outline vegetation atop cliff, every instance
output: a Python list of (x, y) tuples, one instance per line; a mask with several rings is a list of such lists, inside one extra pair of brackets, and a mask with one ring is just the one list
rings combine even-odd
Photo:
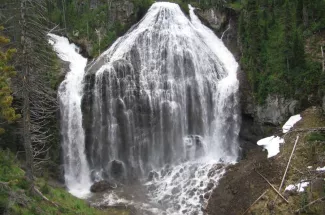
[(49, 2), (48, 8), (50, 20), (54, 23), (59, 25), (64, 30), (61, 32), (67, 36), (75, 42), (79, 44), (88, 51), (87, 55), (90, 57), (96, 57), (114, 42), (117, 38), (123, 34), (134, 24), (142, 18), (148, 9), (154, 2), (153, 0), (85, 0), (87, 1), (71, 0), (64, 1), (60, 0)]

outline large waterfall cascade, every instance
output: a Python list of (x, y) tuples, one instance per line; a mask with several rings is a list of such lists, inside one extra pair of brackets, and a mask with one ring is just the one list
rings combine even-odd
[[(169, 214), (185, 213), (200, 209), (200, 195), (207, 191), (203, 188), (212, 180), (215, 184), (224, 171), (220, 168), (215, 175), (212, 170), (218, 162), (233, 162), (237, 159), (240, 122), (238, 111), (238, 81), (236, 76), (238, 64), (219, 38), (209, 29), (203, 25), (194, 13), (194, 9), (190, 6), (190, 17), (185, 16), (177, 4), (164, 2), (159, 2), (152, 5), (145, 17), (118, 40), (94, 62), (89, 65), (85, 73), (86, 60), (66, 53), (68, 49), (61, 49), (59, 43), (67, 47), (74, 48), (54, 35), (50, 35), (54, 42), (54, 47), (60, 54), (61, 58), (71, 62), (70, 71), (59, 89), (61, 105), (63, 146), (64, 150), (65, 174), (67, 185), (71, 190), (75, 183), (87, 188), (91, 181), (106, 179), (129, 183), (135, 179), (142, 181), (150, 173), (154, 180), (145, 183), (149, 191), (149, 198), (154, 202), (164, 206)], [(112, 199), (112, 192), (107, 196)]]
[(239, 129), (236, 92), (238, 83), (236, 77), (237, 64), (233, 57), (220, 40), (209, 29), (202, 25), (194, 13), (192, 7), (190, 13), (191, 21), (184, 15), (177, 4), (161, 2), (153, 5), (149, 10), (145, 17), (124, 36), (120, 38), (88, 68), (86, 81), (88, 85), (85, 99), (87, 119), (86, 146), (89, 153), (90, 166), (103, 177), (112, 177), (110, 161), (117, 161), (122, 163), (127, 177), (139, 176), (153, 169), (160, 168), (166, 164), (173, 164), (200, 157), (212, 157), (216, 159), (221, 158), (225, 160), (232, 159), (237, 156), (237, 137)]

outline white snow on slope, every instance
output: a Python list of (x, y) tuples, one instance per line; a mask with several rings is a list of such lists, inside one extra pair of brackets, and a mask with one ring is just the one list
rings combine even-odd
[(302, 119), (302, 116), (301, 118), (300, 114), (292, 116), (291, 116), (287, 122), (286, 122), (282, 128), (283, 129), (283, 133), (287, 133), (296, 123)]
[(284, 189), (287, 191), (292, 191), (294, 190), (298, 192), (304, 192), (306, 187), (309, 185), (309, 182), (302, 182), (298, 183), (294, 185), (293, 184), (289, 185)]
[(272, 157), (276, 155), (280, 152), (280, 143), (284, 143), (284, 139), (281, 138), (276, 136), (273, 136), (269, 137), (262, 139), (257, 142), (258, 145), (261, 146), (268, 151), (268, 158)]
[(318, 167), (316, 170), (316, 171), (323, 172), (325, 171), (325, 165), (324, 167), (320, 168), (322, 167)]

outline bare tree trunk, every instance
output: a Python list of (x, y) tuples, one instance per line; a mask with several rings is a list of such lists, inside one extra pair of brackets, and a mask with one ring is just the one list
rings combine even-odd
[(29, 81), (30, 69), (26, 58), (28, 53), (27, 52), (28, 46), (26, 38), (26, 20), (25, 18), (26, 0), (21, 0), (21, 9), (20, 7), (21, 13), (21, 45), (22, 49), (23, 61), (21, 64), (25, 66), (23, 69), (22, 80), (23, 102), (22, 113), (23, 111), (23, 134), (24, 146), (26, 158), (26, 176), (29, 181), (33, 181), (34, 177), (33, 178), (34, 173), (33, 168), (33, 151), (31, 138), (31, 134), (30, 111), (30, 104)]
[(323, 46), (321, 46), (322, 60), (322, 64), (323, 68), (322, 66), (322, 72), (325, 73), (325, 58), (324, 53)]
[(308, 15), (308, 9), (306, 3), (307, 5), (306, 0), (303, 4), (303, 21), (304, 27), (308, 27), (309, 20)]
[(64, 0), (60, 1), (62, 2), (63, 14), (63, 18), (65, 30), (66, 35), (67, 34), (67, 30), (66, 19), (66, 1)]
[[(34, 173), (33, 168), (33, 152), (31, 140), (31, 133), (30, 114), (30, 106), (29, 93), (27, 89), (23, 94), (24, 98), (23, 99), (23, 130), (24, 144), (26, 160), (26, 176), (29, 181), (33, 181), (33, 177)], [(28, 69), (26, 69), (24, 73), (28, 73)], [(28, 84), (25, 81), (24, 85)]]

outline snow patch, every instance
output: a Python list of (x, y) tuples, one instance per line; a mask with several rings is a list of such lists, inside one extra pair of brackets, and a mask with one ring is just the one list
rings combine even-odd
[(306, 187), (309, 185), (309, 182), (302, 182), (298, 183), (294, 185), (293, 184), (289, 185), (285, 188), (285, 191), (291, 191), (304, 192)]
[(319, 167), (315, 170), (317, 171), (324, 172), (325, 170), (325, 165), (324, 167), (320, 168), (322, 167)]
[(302, 118), (299, 113), (298, 115), (297, 115), (293, 116), (292, 115), (289, 119), (284, 125), (282, 128), (283, 129), (283, 133), (287, 133), (296, 123), (302, 119)]
[(268, 151), (268, 158), (272, 157), (276, 155), (280, 152), (280, 143), (284, 143), (284, 139), (281, 138), (276, 136), (273, 136), (269, 137), (262, 139), (257, 142), (258, 145), (261, 146)]

